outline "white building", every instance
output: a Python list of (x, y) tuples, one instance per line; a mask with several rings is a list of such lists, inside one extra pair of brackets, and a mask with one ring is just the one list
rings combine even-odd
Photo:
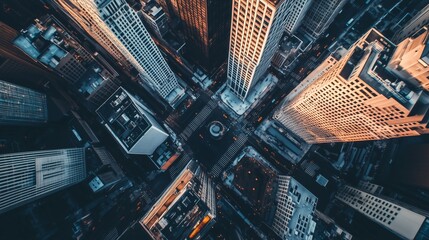
[(391, 200), (387, 200), (349, 186), (345, 186), (336, 196), (337, 199), (346, 204), (378, 224), (394, 233), (400, 237), (406, 239), (425, 239), (423, 238), (418, 238), (420, 229), (426, 230), (421, 225), (425, 225), (427, 230), (428, 223), (426, 216), (411, 209), (397, 204)]
[(77, 183), (85, 179), (86, 175), (85, 158), (85, 148), (72, 148), (70, 149), (64, 149), (40, 151), (24, 152), (0, 155), (0, 214), (22, 205)]
[(273, 230), (281, 239), (296, 240), (305, 240), (312, 239), (316, 224), (313, 220), (314, 211), (315, 211), (318, 199), (308, 190), (292, 177), (283, 175), (278, 175), (278, 187), (276, 201), (277, 199), (277, 205), (274, 218), (271, 226)]
[[(304, 5), (296, 5), (296, 2), (301, 2), (303, 1), (273, 0), (233, 0), (232, 18), (230, 40), (230, 47), (228, 61), (227, 85), (234, 94), (238, 96), (241, 100), (245, 99), (251, 88), (262, 76), (266, 71), (270, 65), (271, 59), (277, 50), (279, 41), (286, 27), (292, 31), (301, 15), (295, 16), (291, 9), (299, 8), (300, 9), (306, 8), (309, 1), (304, 1)], [(290, 26), (289, 20), (294, 22)]]
[(144, 26), (142, 21), (137, 14), (128, 4), (125, 0), (96, 0), (96, 2), (100, 12), (100, 16), (120, 41), (132, 55), (138, 63), (136, 68), (142, 76), (144, 80), (152, 86), (163, 98), (167, 98), (170, 93), (171, 93), (179, 86), (176, 77), (166, 62)]
[(168, 102), (172, 105), (175, 98), (168, 95), (172, 94), (177, 94), (177, 89), (181, 88), (177, 81), (176, 77), (167, 64), (161, 53), (151, 38), (138, 15), (127, 3), (125, 0), (50, 0), (54, 5), (67, 14), (117, 60), (119, 64), (127, 68), (130, 63), (137, 70), (146, 84), (147, 84)]
[(102, 120), (102, 122), (115, 139), (127, 154), (136, 154), (151, 155), (156, 149), (160, 145), (166, 140), (169, 136), (162, 127), (146, 109), (147, 109), (144, 105), (122, 88), (119, 88), (111, 97), (96, 110), (96, 112)]

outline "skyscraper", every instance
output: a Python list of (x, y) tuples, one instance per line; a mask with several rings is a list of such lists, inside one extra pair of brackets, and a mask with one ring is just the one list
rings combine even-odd
[[(290, 10), (295, 1), (279, 0), (233, 0), (232, 11), (232, 20), (230, 38), (230, 44), (228, 62), (227, 85), (241, 100), (245, 99), (251, 88), (262, 76), (266, 71), (270, 65), (271, 59), (277, 50), (279, 41), (286, 27), (290, 23), (285, 19), (292, 18), (291, 14), (296, 14)], [(288, 26), (289, 29), (295, 28)]]
[(63, 12), (69, 17), (92, 38), (116, 60), (118, 64), (128, 71), (134, 66), (138, 64), (127, 50), (110, 30), (99, 16), (98, 10), (94, 0), (48, 0), (53, 7)]
[(317, 0), (313, 2), (303, 20), (302, 27), (308, 34), (314, 38), (318, 38), (329, 26), (347, 1), (348, 0)]
[(407, 239), (427, 239), (427, 230), (429, 226), (429, 220), (426, 215), (422, 214), (421, 211), (410, 207), (406, 207), (402, 204), (394, 200), (386, 199), (384, 197), (375, 195), (350, 186), (346, 186), (337, 193), (336, 198), (347, 205), (370, 219), (376, 223), (387, 229), (402, 238)]
[(202, 237), (211, 227), (215, 223), (216, 213), (216, 202), (214, 185), (211, 180), (198, 164), (194, 161), (190, 161), (183, 171), (174, 180), (172, 184), (168, 187), (157, 201), (140, 221), (141, 225), (148, 233), (152, 239), (160, 240), (187, 239), (202, 239)]
[(151, 155), (159, 145), (163, 143), (169, 136), (162, 127), (147, 110), (142, 103), (141, 103), (121, 87), (95, 111), (102, 120), (102, 122), (115, 139), (127, 154), (140, 154)]
[(311, 239), (315, 228), (316, 224), (313, 220), (313, 216), (318, 200), (316, 196), (315, 196), (297, 181), (293, 177), (282, 175), (278, 176), (277, 204), (274, 217), (271, 222), (268, 223), (276, 234), (282, 239), (289, 239), (293, 240), (306, 239)]
[(0, 124), (10, 125), (33, 124), (38, 124), (47, 122), (48, 118), (47, 100), (46, 95), (24, 87), (19, 86), (0, 80)]
[(394, 45), (387, 39), (374, 29), (371, 29), (348, 50), (338, 61), (334, 61), (330, 68), (321, 74), (317, 74), (310, 82), (306, 81), (299, 85), (293, 97), (287, 97), (279, 110), (275, 113), (274, 118), (308, 142), (314, 143), (375, 140), (409, 136), (415, 136), (429, 132), (427, 126), (429, 118), (429, 98), (427, 94), (402, 81), (391, 74), (385, 68), (394, 50)]
[(166, 62), (144, 26), (142, 21), (137, 14), (128, 4), (125, 0), (96, 0), (96, 3), (100, 12), (100, 17), (115, 35), (137, 62), (136, 68), (140, 73), (145, 81), (151, 85), (163, 98), (167, 98), (170, 93), (171, 93), (179, 86), (176, 77)]
[[(287, 10), (288, 12), (284, 21), (286, 25), (285, 28), (286, 32), (290, 34), (293, 34), (303, 22), (303, 20), (313, 1), (313, 0), (287, 0), (286, 1), (288, 5)], [(281, 2), (278, 0), (276, 0), (276, 2)], [(318, 2), (318, 0), (314, 0), (316, 2)]]
[(388, 69), (396, 75), (401, 78), (415, 85), (420, 86), (425, 89), (429, 91), (429, 53), (427, 49), (429, 46), (428, 39), (429, 41), (429, 31), (427, 27), (424, 27), (413, 36), (405, 39), (397, 46), (396, 50), (388, 64)]
[(199, 65), (209, 72), (220, 65), (227, 57), (229, 30), (230, 30), (231, 4), (231, 0), (223, 0), (219, 1), (211, 0), (174, 0), (177, 2), (173, 5), (178, 9), (175, 9), (182, 24), (186, 40), (187, 51), (189, 51), (191, 58)]
[(142, 21), (134, 10), (129, 6), (125, 0), (51, 0), (57, 3), (61, 10), (65, 11), (70, 16), (92, 37), (101, 45), (124, 66), (127, 66), (129, 62), (139, 73), (144, 81), (143, 84), (147, 84), (161, 96), (172, 104), (169, 94), (179, 87), (176, 77), (169, 67), (144, 26)]
[(85, 156), (85, 148), (72, 148), (70, 149), (64, 149), (16, 153), (0, 155), (0, 213), (7, 211), (67, 187), (82, 181), (86, 177)]

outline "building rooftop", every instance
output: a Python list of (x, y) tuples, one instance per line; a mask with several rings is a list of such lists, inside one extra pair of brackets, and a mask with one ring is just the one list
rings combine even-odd
[(142, 10), (149, 16), (154, 20), (156, 20), (160, 17), (164, 15), (164, 13), (161, 7), (153, 0), (145, 0), (143, 4)]
[(386, 70), (386, 66), (393, 53), (396, 46), (386, 38), (375, 30), (370, 30), (363, 42), (355, 48), (349, 60), (340, 73), (340, 74), (344, 79), (348, 80), (354, 77), (357, 72), (359, 74), (359, 78), (363, 80), (374, 89), (388, 98), (392, 97), (408, 109), (411, 109), (417, 101), (420, 94), (413, 90), (410, 85), (402, 81)]
[(97, 109), (97, 113), (103, 121), (111, 130), (115, 136), (126, 149), (130, 150), (139, 139), (147, 132), (151, 125), (144, 112), (140, 109), (136, 105), (128, 94), (123, 88), (119, 88), (108, 100)]
[(294, 204), (294, 208), (293, 213), (287, 227), (291, 230), (292, 235), (289, 239), (302, 239), (304, 235), (311, 235), (315, 228), (316, 224), (312, 219), (317, 203), (317, 197), (314, 195), (300, 183), (292, 177), (289, 177), (288, 192), (287, 196), (291, 198), (291, 199)]
[(214, 191), (210, 195), (213, 199), (206, 199), (204, 192), (210, 191), (209, 189), (213, 190), (213, 186), (209, 186), (210, 182), (205, 181), (204, 174), (196, 162), (191, 161), (173, 182), (164, 192), (148, 213), (140, 220), (140, 224), (150, 233), (153, 239), (191, 239), (197, 235), (215, 216), (214, 210), (209, 207), (215, 207), (208, 202), (214, 201)]
[(260, 155), (256, 150), (251, 147), (246, 147), (238, 157), (233, 162), (229, 168), (224, 172), (223, 179), (224, 184), (230, 188), (254, 209), (254, 213), (258, 215), (265, 214), (273, 202), (275, 196), (276, 184), (277, 170)]
[(71, 51), (73, 46), (77, 44), (71, 36), (61, 28), (58, 21), (53, 16), (48, 16), (40, 20), (36, 20), (35, 24), (30, 25), (27, 29), (21, 30), (21, 34), (14, 40), (14, 44), (28, 55), (34, 59), (36, 59), (50, 67), (55, 68), (59, 64), (60, 60), (66, 56)]

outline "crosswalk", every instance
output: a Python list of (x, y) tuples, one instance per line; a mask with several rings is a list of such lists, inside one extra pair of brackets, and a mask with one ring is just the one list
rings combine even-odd
[(243, 146), (248, 139), (247, 135), (243, 133), (241, 133), (237, 138), (237, 139), (227, 150), (213, 167), (210, 172), (210, 175), (214, 178), (218, 177), (221, 173), (224, 168), (230, 163), (232, 159), (235, 155)]
[(185, 142), (194, 132), (194, 131), (198, 129), (201, 124), (205, 121), (212, 111), (214, 109), (218, 106), (216, 100), (211, 99), (207, 104), (198, 114), (189, 124), (180, 135), (180, 136)]

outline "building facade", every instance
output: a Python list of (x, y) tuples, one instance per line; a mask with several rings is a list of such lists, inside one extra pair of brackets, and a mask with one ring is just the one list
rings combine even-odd
[(426, 239), (421, 237), (426, 234), (427, 238), (427, 229), (429, 226), (429, 221), (426, 216), (417, 210), (405, 207), (401, 205), (394, 200), (388, 200), (382, 197), (365, 192), (350, 186), (345, 186), (336, 196), (336, 198), (345, 204), (367, 217), (371, 220), (392, 232), (402, 238), (407, 239)]
[(179, 86), (176, 77), (166, 62), (144, 26), (142, 21), (137, 14), (128, 4), (125, 0), (97, 0), (96, 3), (99, 10), (101, 18), (128, 51), (138, 64), (134, 66), (142, 76), (144, 81), (150, 85), (155, 90), (164, 98), (165, 98)]
[(243, 100), (245, 99), (251, 88), (262, 76), (266, 71), (270, 65), (271, 59), (277, 50), (279, 41), (285, 28), (289, 2), (284, 0), (253, 0), (249, 1), (245, 0), (233, 0), (231, 26), (229, 55), (228, 59), (227, 80), (227, 85), (233, 93)]
[[(299, 26), (303, 23), (303, 19), (306, 18), (306, 15), (313, 1), (313, 0), (286, 0), (286, 1), (288, 5), (287, 10), (288, 12), (286, 16), (285, 23), (285, 31), (291, 35), (295, 33)], [(318, 0), (314, 0), (314, 3), (315, 2), (319, 2)]]
[(85, 179), (86, 175), (85, 158), (85, 148), (72, 148), (70, 149), (64, 149), (16, 153), (0, 155), (0, 214), (22, 205), (75, 184)]
[(168, 187), (157, 201), (140, 221), (141, 226), (145, 229), (152, 239), (160, 240), (179, 239), (203, 239), (204, 234), (214, 225), (216, 216), (215, 189), (212, 181), (196, 162), (191, 160), (184, 169), (174, 180), (172, 184)]
[(342, 142), (388, 139), (397, 137), (414, 136), (429, 133), (427, 126), (428, 120), (428, 95), (423, 91), (414, 88), (386, 70), (386, 66), (394, 50), (394, 45), (387, 39), (374, 29), (371, 29), (348, 50), (340, 59), (335, 61), (324, 73), (311, 73), (316, 77), (310, 82), (305, 81), (296, 88), (303, 89), (292, 97), (287, 97), (282, 105), (275, 114), (274, 118), (309, 143)]
[(392, 38), (395, 43), (398, 43), (411, 36), (420, 29), (428, 24), (429, 24), (429, 4), (422, 9), (401, 28), (400, 31), (396, 32), (393, 38)]
[(162, 97), (166, 99), (169, 94), (179, 87), (176, 77), (169, 67), (144, 26), (142, 21), (134, 10), (129, 6), (125, 0), (99, 0), (95, 1), (89, 0), (50, 0), (52, 4), (72, 18), (82, 29), (113, 56), (117, 61), (121, 65), (128, 71), (135, 68), (144, 81), (142, 84), (147, 84)]
[(181, 23), (186, 40), (186, 45), (187, 51), (195, 63), (210, 72), (221, 65), (227, 58), (231, 11), (231, 0), (224, 0), (220, 1), (210, 0), (175, 0), (176, 3), (170, 5), (177, 7), (174, 11), (179, 15), (177, 16)]
[(310, 239), (312, 238), (316, 224), (313, 220), (314, 211), (315, 211), (318, 199), (308, 190), (292, 177), (283, 175), (278, 176), (277, 204), (275, 214), (271, 226), (272, 229), (280, 239), (289, 239), (293, 240)]
[(315, 39), (317, 39), (329, 26), (342, 8), (347, 1), (348, 0), (319, 0), (313, 2), (306, 15), (303, 21), (302, 26), (305, 32)]
[(119, 65), (123, 67), (126, 71), (130, 71), (130, 69), (138, 64), (127, 50), (103, 21), (100, 17), (95, 2), (91, 0), (49, 0), (50, 4), (55, 8), (64, 13), (81, 28), (115, 59)]
[(161, 145), (169, 136), (162, 127), (147, 110), (146, 107), (121, 87), (117, 89), (117, 91), (98, 108), (96, 112), (107, 129), (127, 154), (138, 154), (151, 155), (159, 145)]
[(142, 8), (140, 12), (141, 13), (150, 29), (159, 37), (162, 38), (164, 34), (168, 32), (168, 18), (164, 11), (163, 10), (160, 5), (157, 4), (155, 0), (145, 0), (147, 1), (142, 1)]
[(6, 82), (0, 80), (0, 124), (5, 125), (22, 125), (47, 123), (48, 119), (47, 99), (46, 95), (33, 90)]
[(429, 91), (429, 52), (428, 50), (429, 46), (428, 42), (429, 38), (429, 31), (427, 27), (424, 27), (413, 36), (405, 39), (399, 43), (394, 54), (388, 64), (388, 69), (396, 75), (402, 79), (426, 90)]

